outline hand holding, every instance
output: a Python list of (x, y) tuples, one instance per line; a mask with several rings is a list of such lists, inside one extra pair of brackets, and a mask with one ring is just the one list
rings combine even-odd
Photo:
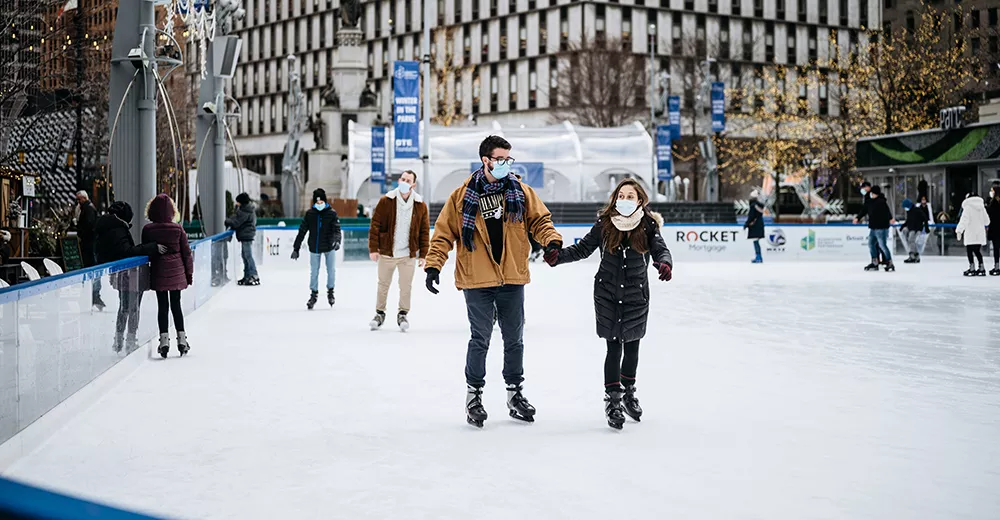
[(554, 268), (558, 264), (559, 256), (560, 251), (562, 246), (561, 242), (557, 241), (553, 241), (546, 246), (545, 251), (543, 258), (546, 263)]
[(857, 225), (858, 223), (859, 225), (859, 220), (858, 218), (854, 218), (853, 220), (853, 224)]
[(426, 259), (424, 258), (419, 258), (418, 261), (418, 267), (422, 269), (426, 266)]
[(160, 255), (168, 254), (169, 250), (170, 249), (166, 246), (162, 244), (157, 244), (157, 250)]
[(379, 260), (380, 256), (378, 252), (373, 252), (375, 253), (370, 253), (369, 258), (370, 256), (371, 261), (377, 262)]
[(333, 251), (339, 251), (341, 247), (341, 243), (340, 241), (336, 241), (333, 245)]
[(658, 270), (659, 276), (659, 280), (664, 281), (670, 281), (672, 278), (672, 269), (670, 265), (665, 263), (654, 263), (654, 267)]
[(439, 270), (435, 268), (431, 267), (426, 269), (426, 286), (429, 291), (433, 294), (438, 294), (439, 290), (434, 286), (440, 284)]
[(294, 249), (291, 255), (291, 259), (293, 260), (297, 260), (298, 259), (300, 254), (298, 249)]

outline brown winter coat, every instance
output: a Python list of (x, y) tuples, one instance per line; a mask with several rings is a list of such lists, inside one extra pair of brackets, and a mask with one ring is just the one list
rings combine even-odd
[(458, 242), (455, 275), (456, 286), (459, 290), (494, 287), (505, 285), (525, 285), (531, 282), (528, 261), (531, 250), (528, 233), (539, 243), (546, 246), (555, 241), (562, 243), (562, 238), (553, 225), (550, 212), (531, 187), (525, 184), (521, 184), (525, 197), (525, 213), (522, 222), (510, 222), (504, 214), (504, 244), (501, 264), (494, 260), (485, 221), (481, 212), (477, 214), (473, 243), (475, 251), (470, 251), (461, 243), (462, 229), (462, 210), (465, 193), (471, 177), (450, 195), (437, 219), (426, 266), (440, 271), (447, 260), (450, 251)]
[[(393, 257), (395, 234), (398, 190), (394, 189), (381, 198), (377, 204), (372, 216), (369, 233), (369, 253), (378, 253), (382, 256)], [(430, 236), (429, 225), (429, 213), (427, 205), (419, 194), (415, 192), (410, 196), (414, 197), (409, 236), (409, 257), (414, 258), (426, 258), (428, 253)]]

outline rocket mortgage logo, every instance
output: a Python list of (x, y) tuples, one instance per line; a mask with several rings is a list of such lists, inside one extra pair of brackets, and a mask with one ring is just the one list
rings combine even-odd
[(676, 232), (675, 239), (677, 243), (687, 243), (689, 251), (699, 251), (713, 253), (726, 251), (729, 244), (737, 242), (738, 231), (729, 230), (704, 230), (698, 231), (692, 230), (688, 231), (680, 230)]

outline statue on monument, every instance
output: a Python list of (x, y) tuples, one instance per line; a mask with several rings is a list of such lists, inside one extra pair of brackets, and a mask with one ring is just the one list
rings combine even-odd
[(310, 118), (308, 127), (313, 133), (315, 149), (322, 150), (326, 150), (326, 124), (323, 120), (321, 114), (317, 113), (314, 118)]
[(342, 25), (343, 28), (357, 28), (361, 14), (360, 0), (342, 0), (340, 10), (343, 24)]
[(321, 98), (323, 105), (339, 109), (340, 105), (339, 95), (334, 85), (331, 83), (326, 86), (321, 92)]
[(366, 84), (365, 90), (360, 94), (359, 105), (361, 108), (372, 107), (376, 107), (378, 98), (372, 89), (370, 84)]

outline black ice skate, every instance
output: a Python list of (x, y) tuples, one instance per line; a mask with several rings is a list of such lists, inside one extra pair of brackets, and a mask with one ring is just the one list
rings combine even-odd
[(604, 401), (607, 420), (610, 427), (618, 430), (622, 430), (625, 420), (622, 405), (622, 392), (620, 388), (616, 389), (607, 389)]
[(159, 344), (157, 350), (161, 357), (162, 358), (167, 358), (169, 350), (169, 333), (161, 333), (159, 336)]
[(335, 305), (335, 299), (334, 290), (333, 288), (329, 288), (327, 294), (327, 296), (328, 302), (331, 307)]
[(113, 345), (113, 350), (117, 353), (121, 353), (124, 347), (124, 338), (122, 334), (116, 334)]
[(181, 357), (187, 354), (190, 350), (190, 346), (187, 340), (186, 332), (182, 331), (178, 331), (177, 341), (178, 345), (178, 350)]
[(982, 276), (986, 277), (987, 273), (983, 264), (981, 263), (980, 263), (978, 268), (975, 272), (975, 276)]
[(385, 320), (385, 313), (382, 311), (376, 311), (376, 315), (370, 322), (370, 330), (374, 331), (380, 328), (383, 324)]
[(636, 389), (635, 385), (626, 385), (623, 398), (623, 405), (625, 413), (635, 421), (640, 422), (642, 411), (638, 400), (635, 395)]
[(879, 264), (877, 260), (878, 259), (872, 259), (872, 262), (863, 269), (866, 271), (878, 271), (879, 269)]
[(482, 403), (482, 388), (467, 386), (466, 409), (468, 423), (478, 428), (482, 428), (488, 416)]
[(973, 264), (970, 264), (969, 269), (964, 272), (963, 275), (968, 277), (972, 276), (976, 276), (976, 270)]
[(311, 291), (311, 295), (306, 305), (308, 310), (312, 310), (317, 302), (318, 300), (318, 291)]
[(99, 312), (104, 310), (106, 306), (101, 297), (98, 295), (93, 298), (93, 307)]
[(907, 259), (903, 261), (903, 262), (907, 264), (918, 263), (919, 261), (916, 254), (914, 253), (910, 253)]
[(522, 394), (522, 387), (518, 384), (507, 384), (507, 405), (509, 409), (509, 414), (512, 418), (526, 422), (534, 422), (535, 409)]
[(995, 266), (993, 269), (989, 271), (989, 275), (992, 276), (1000, 276), (1000, 264), (995, 264)]
[(886, 263), (884, 268), (885, 272), (893, 272), (895, 271), (895, 267), (893, 263), (890, 261)]
[(406, 332), (409, 328), (409, 323), (407, 317), (407, 311), (399, 311), (397, 315), (397, 324), (402, 332)]
[(260, 282), (259, 278), (255, 276), (250, 276), (252, 277), (247, 277), (238, 281), (237, 284), (241, 286), (259, 286)]

